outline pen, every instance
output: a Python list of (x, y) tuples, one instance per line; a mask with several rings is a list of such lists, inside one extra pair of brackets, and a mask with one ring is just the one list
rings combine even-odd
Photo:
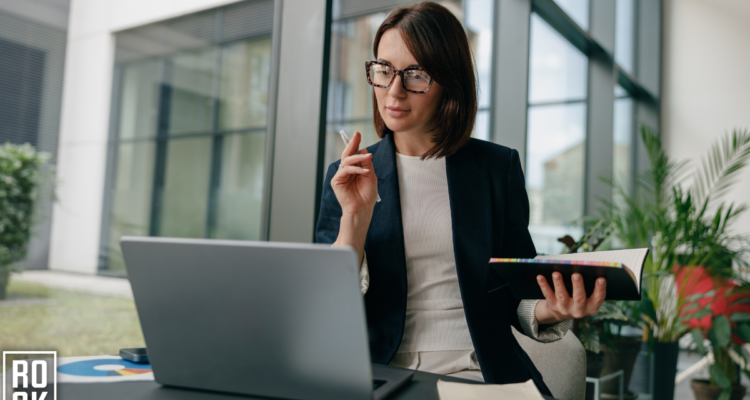
[[(350, 140), (349, 139), (344, 130), (343, 129), (339, 131), (339, 132), (344, 142), (345, 146), (348, 146)], [(377, 198), (376, 202), (377, 201), (378, 202), (382, 201), (378, 193)], [(359, 163), (355, 164), (360, 167), (361, 167), (361, 164)]]

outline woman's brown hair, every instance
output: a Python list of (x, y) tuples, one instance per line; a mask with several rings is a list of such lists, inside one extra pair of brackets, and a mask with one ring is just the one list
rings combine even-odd
[[(446, 8), (434, 2), (425, 2), (394, 9), (381, 24), (374, 38), (373, 53), (377, 59), (378, 47), (383, 34), (390, 29), (398, 29), (408, 49), (422, 68), (438, 83), (443, 87), (443, 94), (435, 113), (437, 119), (432, 140), (435, 144), (422, 158), (446, 157), (454, 153), (470, 139), (477, 110), (476, 80), (473, 65), (471, 52), (466, 34), (458, 19)], [(380, 114), (374, 90), (373, 91), (373, 114), (375, 128), (380, 138), (393, 133), (386, 125)]]

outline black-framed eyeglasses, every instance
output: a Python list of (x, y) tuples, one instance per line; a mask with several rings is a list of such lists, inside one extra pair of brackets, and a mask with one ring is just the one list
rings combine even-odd
[(431, 87), (433, 80), (421, 67), (408, 67), (401, 70), (395, 68), (387, 63), (376, 61), (368, 61), (365, 63), (367, 74), (367, 79), (369, 84), (375, 87), (388, 88), (394, 80), (397, 74), (400, 76), (403, 87), (407, 92), (419, 94), (424, 94), (428, 92)]

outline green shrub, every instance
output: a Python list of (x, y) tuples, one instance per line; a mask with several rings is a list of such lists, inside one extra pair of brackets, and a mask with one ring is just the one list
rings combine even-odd
[(4, 298), (5, 291), (13, 264), (25, 256), (33, 222), (33, 215), (38, 187), (43, 176), (42, 168), (49, 159), (49, 153), (39, 152), (29, 144), (17, 145), (7, 143), (0, 146), (0, 299)]

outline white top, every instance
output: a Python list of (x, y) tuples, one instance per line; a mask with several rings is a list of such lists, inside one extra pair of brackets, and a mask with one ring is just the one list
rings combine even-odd
[(403, 338), (398, 352), (474, 350), (467, 324), (460, 292), (453, 249), (453, 241), (445, 158), (423, 160), (415, 156), (408, 156), (396, 153), (396, 161), (398, 176), (408, 285), (405, 324)]

